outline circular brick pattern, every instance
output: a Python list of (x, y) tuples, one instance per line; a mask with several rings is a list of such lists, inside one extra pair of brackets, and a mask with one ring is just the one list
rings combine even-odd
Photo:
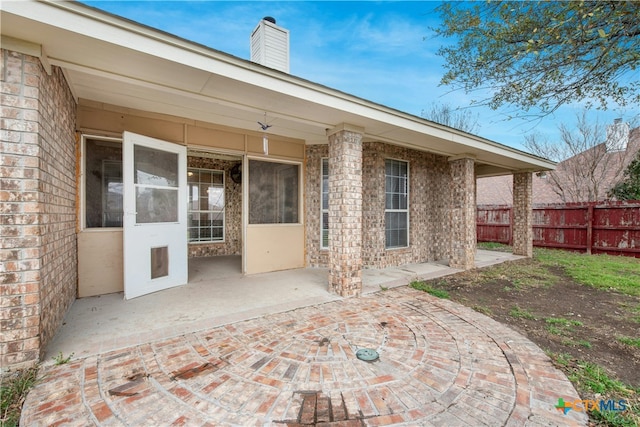
[[(62, 366), (48, 368), (46, 379), (31, 392), (24, 410), (22, 422), (26, 425), (47, 425), (67, 422), (72, 425), (260, 425), (285, 422), (291, 425), (322, 423), (341, 425), (522, 425), (526, 423), (587, 425), (585, 415), (571, 410), (566, 416), (553, 407), (561, 396), (565, 401), (579, 399), (573, 387), (536, 346), (511, 330), (476, 312), (404, 287), (369, 296), (328, 303), (263, 317), (99, 355)], [(355, 354), (361, 348), (375, 349), (380, 358), (372, 362), (360, 361)]]

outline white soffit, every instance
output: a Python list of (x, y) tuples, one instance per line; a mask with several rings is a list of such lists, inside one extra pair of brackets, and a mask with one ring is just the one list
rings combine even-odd
[(545, 170), (553, 168), (553, 163), (505, 146), (451, 129), (399, 111), (386, 107), (216, 51), (74, 2), (10, 2), (3, 2), (2, 33), (15, 38), (42, 45), (50, 62), (64, 69), (76, 97), (131, 108), (184, 117), (250, 130), (257, 130), (256, 122), (266, 111), (275, 124), (272, 132), (313, 143), (326, 142), (325, 130), (341, 123), (348, 123), (365, 128), (365, 140), (382, 141), (449, 156), (470, 153), (476, 156), (478, 163), (485, 163), (507, 171), (524, 170)]

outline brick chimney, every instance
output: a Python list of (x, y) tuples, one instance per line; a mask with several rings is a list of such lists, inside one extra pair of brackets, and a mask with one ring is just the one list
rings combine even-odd
[(277, 25), (275, 19), (271, 17), (265, 17), (259, 23), (252, 33), (250, 39), (251, 61), (289, 74), (289, 31)]

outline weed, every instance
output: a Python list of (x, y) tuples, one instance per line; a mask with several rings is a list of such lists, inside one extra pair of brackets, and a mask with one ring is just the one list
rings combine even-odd
[(476, 305), (472, 307), (473, 309), (474, 310), (485, 315), (490, 316), (492, 313), (491, 309), (485, 306), (480, 306)]
[(564, 366), (568, 366), (571, 361), (572, 357), (569, 353), (558, 353), (556, 354), (552, 353), (548, 353), (549, 356), (556, 361), (559, 365)]
[(555, 335), (562, 335), (563, 331), (555, 326), (549, 325), (546, 327), (546, 329), (550, 334)]
[(577, 368), (574, 373), (569, 376), (570, 380), (584, 387), (588, 390), (594, 393), (598, 393), (602, 394), (607, 393), (619, 393), (626, 396), (634, 393), (625, 384), (615, 379), (610, 378), (602, 368), (594, 364), (586, 362), (578, 363)]
[(431, 289), (426, 291), (426, 292), (435, 297), (443, 299), (449, 299), (450, 297), (449, 293), (447, 291), (439, 289)]
[(576, 341), (566, 338), (568, 339), (564, 339), (561, 341), (562, 345), (574, 347), (579, 346), (589, 349), (593, 347), (592, 346), (591, 342), (587, 340), (582, 340)]
[(637, 422), (632, 419), (630, 415), (626, 415), (622, 413), (615, 411), (608, 411), (610, 410), (600, 411), (594, 410), (589, 412), (590, 419), (596, 423), (594, 425), (602, 426), (617, 427), (636, 427), (638, 426)]
[(409, 286), (417, 290), (429, 293), (429, 294), (438, 298), (446, 299), (450, 298), (449, 294), (446, 290), (434, 288), (425, 282), (419, 281), (412, 281)]
[(547, 324), (554, 325), (561, 327), (569, 328), (572, 326), (582, 326), (583, 324), (582, 322), (574, 320), (568, 320), (564, 318), (555, 318), (551, 317), (549, 318), (545, 318), (545, 321)]
[(623, 344), (635, 347), (640, 348), (640, 338), (634, 338), (622, 336), (618, 336), (616, 339)]
[(75, 353), (71, 353), (68, 357), (64, 357), (64, 356), (61, 351), (60, 353), (59, 351), (58, 355), (54, 356), (53, 358), (55, 365), (61, 365), (66, 364), (71, 360)]
[(588, 349), (592, 348), (592, 344), (587, 340), (581, 340), (577, 342), (578, 345), (584, 347)]
[(12, 374), (7, 374), (3, 379), (0, 389), (0, 425), (8, 427), (18, 426), (22, 406), (28, 392), (35, 384), (37, 380), (38, 367), (34, 367), (29, 369), (19, 370)]
[(389, 288), (385, 286), (381, 285), (379, 285), (381, 291), (387, 291)]
[(588, 395), (595, 393), (598, 399), (619, 401), (625, 399), (628, 409), (622, 412), (616, 411), (589, 411), (590, 425), (597, 426), (608, 426), (623, 427), (640, 425), (640, 406), (634, 402), (634, 397), (640, 392), (640, 388), (634, 389), (619, 381), (611, 378), (597, 365), (573, 359), (568, 353), (547, 353), (567, 375), (578, 391), (581, 396)]
[(510, 311), (510, 315), (515, 318), (520, 318), (532, 320), (536, 320), (535, 316), (528, 310), (526, 309), (521, 309), (520, 307), (516, 306)]

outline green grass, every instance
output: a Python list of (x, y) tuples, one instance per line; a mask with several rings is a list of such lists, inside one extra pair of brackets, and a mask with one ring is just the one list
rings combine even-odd
[(562, 345), (574, 347), (580, 346), (588, 349), (592, 348), (592, 345), (590, 341), (586, 340), (582, 340), (576, 341), (569, 339), (564, 339), (561, 341)]
[(412, 281), (409, 286), (414, 289), (429, 293), (429, 294), (438, 298), (445, 299), (449, 299), (450, 297), (449, 293), (446, 290), (435, 288), (424, 282), (420, 281)]
[(638, 427), (638, 421), (633, 419), (631, 415), (626, 415), (622, 413), (615, 411), (589, 411), (590, 419), (594, 424), (596, 426), (619, 427)]
[(555, 318), (551, 317), (549, 318), (545, 318), (545, 322), (548, 324), (552, 325), (556, 325), (560, 327), (569, 328), (573, 326), (582, 326), (583, 324), (582, 322), (573, 320), (569, 320), (564, 318)]
[(11, 427), (18, 426), (22, 406), (29, 390), (34, 386), (37, 381), (38, 367), (17, 371), (2, 378), (2, 385), (0, 388), (0, 425), (4, 427)]
[(515, 318), (521, 318), (531, 320), (536, 320), (535, 316), (528, 310), (526, 309), (521, 309), (520, 307), (516, 306), (510, 311), (510, 316), (514, 317)]
[(556, 284), (559, 280), (557, 275), (549, 271), (547, 267), (534, 262), (523, 263), (505, 263), (493, 266), (490, 268), (481, 270), (478, 277), (477, 282), (481, 283), (498, 280), (502, 280), (510, 282), (509, 289), (504, 290), (519, 290), (526, 287), (549, 286)]
[[(550, 334), (557, 335), (564, 335), (568, 332), (573, 331), (573, 326), (583, 326), (582, 322), (573, 320), (569, 320), (564, 318), (555, 318), (551, 317), (544, 319), (547, 325), (546, 329)], [(563, 345), (576, 345), (573, 341), (567, 343), (563, 341)]]
[(634, 338), (622, 336), (618, 336), (616, 339), (623, 344), (635, 347), (640, 348), (640, 338)]
[(579, 362), (574, 373), (569, 375), (569, 379), (589, 391), (595, 393), (603, 394), (616, 393), (626, 396), (630, 396), (634, 394), (634, 390), (618, 380), (610, 378), (602, 368), (594, 364), (586, 362)]
[(547, 353), (566, 374), (583, 398), (595, 400), (612, 400), (616, 401), (625, 400), (628, 409), (622, 412), (616, 411), (605, 411), (593, 410), (589, 411), (590, 426), (624, 427), (640, 425), (640, 408), (637, 397), (640, 392), (640, 388), (633, 388), (617, 380), (610, 378), (603, 369), (594, 364), (574, 359), (567, 353)]
[(544, 265), (562, 267), (569, 276), (579, 283), (601, 289), (614, 291), (633, 296), (640, 296), (640, 263), (637, 258), (619, 256), (603, 255), (589, 255), (559, 250), (536, 248), (533, 256)]

